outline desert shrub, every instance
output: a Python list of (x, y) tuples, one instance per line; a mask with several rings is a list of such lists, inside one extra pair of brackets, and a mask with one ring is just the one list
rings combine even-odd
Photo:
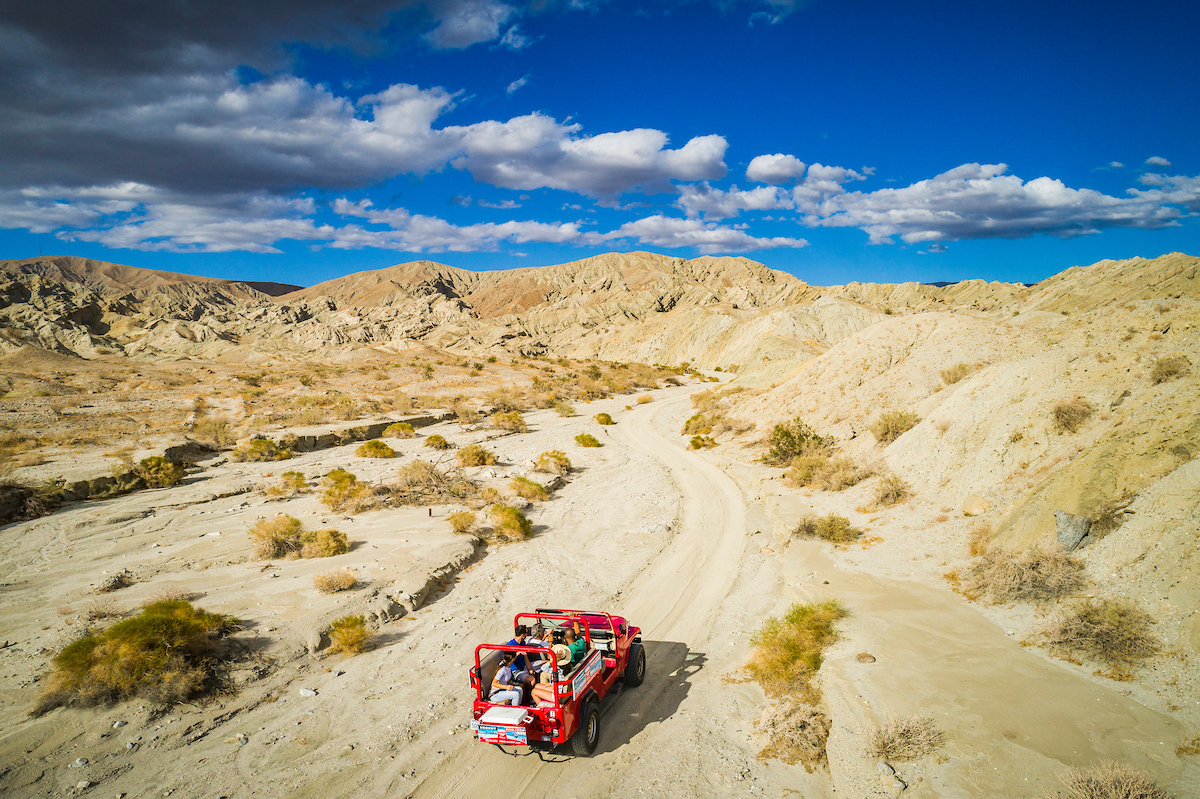
[(162, 488), (178, 485), (182, 480), (184, 470), (182, 466), (173, 462), (162, 456), (152, 456), (141, 460), (135, 470), (136, 474), (144, 481), (149, 488)]
[(985, 549), (978, 562), (971, 567), (968, 588), (970, 593), (996, 603), (1019, 601), (1040, 602), (1055, 600), (1078, 593), (1087, 584), (1083, 565), (1055, 544), (1045, 547), (1035, 548), (1023, 553), (1015, 553), (995, 547)]
[(636, 402), (638, 405), (647, 404), (653, 402), (654, 398), (650, 395), (642, 395), (637, 398)]
[(714, 439), (708, 436), (696, 435), (690, 439), (688, 449), (691, 450), (698, 450), (715, 448), (718, 444)]
[(917, 425), (921, 420), (916, 414), (910, 411), (886, 411), (871, 425), (870, 430), (880, 444), (886, 446)]
[(436, 450), (445, 450), (450, 449), (452, 445), (442, 436), (439, 434), (435, 434), (426, 438), (425, 442), (425, 446)]
[(504, 539), (512, 541), (522, 540), (528, 537), (532, 531), (532, 524), (520, 510), (511, 506), (501, 504), (491, 505), (490, 512), (495, 534)]
[(383, 436), (388, 437), (404, 439), (414, 438), (416, 435), (415, 431), (411, 424), (404, 422), (399, 422), (389, 425), (383, 432)]
[(1060, 402), (1055, 405), (1052, 411), (1053, 427), (1057, 433), (1075, 433), (1095, 411), (1095, 405), (1081, 396), (1074, 399)]
[(564, 417), (574, 416), (576, 412), (575, 408), (569, 403), (564, 400), (556, 400), (552, 407), (559, 416)]
[(1088, 768), (1071, 768), (1059, 776), (1066, 789), (1066, 793), (1045, 794), (1045, 799), (1056, 797), (1063, 799), (1172, 799), (1172, 795), (1162, 788), (1149, 776), (1131, 766), (1110, 761), (1101, 761)]
[(292, 452), (269, 439), (261, 438), (255, 438), (237, 447), (232, 454), (233, 460), (257, 462), (274, 461), (292, 458)]
[(111, 618), (116, 618), (124, 615), (117, 604), (115, 598), (108, 596), (102, 596), (94, 599), (83, 609), (83, 616), (89, 621), (96, 621)]
[(759, 754), (759, 758), (778, 758), (791, 765), (802, 763), (809, 772), (826, 759), (826, 744), (832, 723), (829, 717), (812, 707), (798, 702), (786, 701), (764, 708), (755, 723), (768, 737), (769, 743)]
[(301, 548), (300, 539), (302, 524), (298, 519), (286, 514), (278, 514), (272, 518), (259, 520), (250, 529), (250, 535), (256, 546), (256, 557), (263, 559), (282, 557)]
[(520, 433), (528, 431), (528, 426), (523, 417), (518, 411), (508, 411), (495, 413), (491, 416), (491, 423), (493, 427), (505, 430), (509, 432)]
[(356, 476), (343, 469), (338, 468), (331, 471), (325, 475), (322, 481), (323, 490), (321, 500), (330, 509), (338, 512), (345, 511), (354, 512), (358, 503), (366, 498), (370, 492), (369, 486), (359, 482)]
[(723, 420), (723, 415), (715, 412), (699, 412), (688, 418), (681, 430), (681, 435), (707, 435), (713, 432), (714, 428)]
[(308, 558), (331, 557), (349, 552), (350, 548), (347, 535), (335, 529), (322, 529), (320, 530), (303, 532), (299, 538), (301, 545), (301, 557)]
[(330, 626), (329, 633), (331, 641), (329, 653), (357, 654), (366, 650), (369, 636), (365, 618), (360, 615), (349, 615), (335, 620)]
[(265, 488), (265, 493), (271, 497), (288, 497), (307, 492), (308, 488), (307, 480), (304, 474), (298, 471), (287, 471), (282, 474), (278, 485)]
[(341, 568), (318, 573), (313, 578), (314, 586), (323, 593), (334, 593), (354, 588), (357, 584), (357, 577), (355, 572), (348, 568)]
[(1157, 357), (1151, 365), (1150, 378), (1155, 385), (1171, 380), (1187, 373), (1190, 361), (1183, 355)]
[(357, 448), (355, 453), (357, 457), (380, 458), (392, 458), (396, 457), (396, 452), (389, 446), (381, 440), (375, 439), (363, 443)]
[(613, 425), (615, 423), (610, 414), (602, 412), (594, 416), (594, 420), (601, 425)]
[(793, 531), (793, 536), (800, 537), (814, 537), (835, 543), (847, 543), (856, 540), (862, 536), (863, 531), (852, 526), (847, 518), (834, 514), (830, 514), (824, 517), (808, 516), (804, 517)]
[(229, 419), (218, 417), (208, 417), (197, 420), (193, 426), (192, 433), (197, 439), (208, 442), (218, 447), (227, 447), (235, 443), (236, 437), (234, 426)]
[(875, 728), (869, 736), (866, 748), (867, 757), (888, 762), (911, 760), (933, 753), (944, 743), (944, 733), (938, 729), (932, 718), (918, 716), (888, 719), (881, 727)]
[(394, 500), (403, 505), (427, 505), (439, 502), (459, 502), (471, 496), (476, 492), (477, 486), (455, 470), (447, 472), (439, 469), (429, 462), (417, 460), (403, 466), (398, 472), (396, 484), (389, 489)]
[(759, 682), (768, 694), (777, 695), (802, 691), (823, 662), (823, 651), (838, 638), (833, 624), (849, 614), (837, 600), (828, 600), (817, 604), (794, 604), (782, 618), (770, 617), (750, 639), (754, 649), (747, 668), (752, 678)]
[(476, 517), (474, 513), (467, 511), (459, 511), (448, 516), (447, 520), (451, 525), (454, 532), (460, 534), (465, 534), (470, 532), (475, 525), (476, 521)]
[(518, 496), (531, 501), (544, 501), (548, 499), (548, 493), (545, 487), (534, 481), (522, 476), (515, 476), (510, 483), (510, 489)]
[(39, 714), (62, 705), (93, 705), (138, 697), (156, 704), (169, 705), (193, 696), (211, 682), (214, 669), (225, 654), (216, 639), (238, 628), (236, 618), (202, 611), (184, 600), (149, 604), (138, 615), (116, 623), (101, 632), (78, 639), (66, 646), (53, 660), (53, 670), (48, 676), (47, 685), (33, 712)]
[(1126, 514), (1132, 512), (1127, 510), (1132, 501), (1132, 496), (1127, 496), (1119, 499), (1106, 499), (1095, 504), (1088, 515), (1089, 522), (1088, 535), (1097, 538), (1101, 538), (1119, 529), (1124, 523)]
[(501, 388), (489, 392), (485, 398), (494, 411), (508, 412), (519, 411), (528, 406), (520, 391), (510, 388)]
[(1044, 637), (1048, 645), (1059, 652), (1080, 655), (1101, 663), (1118, 673), (1127, 671), (1131, 667), (1157, 654), (1161, 648), (1161, 641), (1150, 631), (1154, 622), (1149, 614), (1125, 600), (1100, 599), (1086, 599), (1073, 608), (1062, 614), (1045, 630)]
[(493, 465), (497, 463), (497, 458), (495, 454), (481, 445), (472, 443), (459, 450), (457, 457), (458, 465), (464, 467), (473, 467), (478, 466)]
[(832, 459), (815, 471), (811, 484), (819, 489), (833, 491), (842, 491), (857, 484), (874, 473), (872, 469), (858, 467), (853, 460), (845, 456), (839, 456)]
[(914, 494), (911, 489), (899, 476), (892, 473), (881, 475), (875, 491), (875, 504), (879, 507), (889, 507), (905, 500)]
[(587, 448), (595, 448), (603, 446), (595, 437), (587, 433), (577, 435), (574, 439), (577, 445)]
[(768, 449), (762, 460), (769, 465), (778, 466), (786, 466), (796, 457), (811, 453), (815, 448), (830, 444), (827, 440), (820, 436), (807, 424), (798, 417), (790, 421), (776, 424), (767, 438)]
[(960, 362), (960, 363), (942, 370), (941, 373), (941, 378), (946, 385), (951, 385), (958, 382), (974, 371), (974, 367), (969, 364)]
[(534, 469), (536, 472), (564, 475), (570, 472), (571, 468), (571, 464), (569, 459), (565, 453), (559, 450), (543, 451), (538, 457)]

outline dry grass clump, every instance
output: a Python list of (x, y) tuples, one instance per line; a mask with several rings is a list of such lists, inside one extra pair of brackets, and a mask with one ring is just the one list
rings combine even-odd
[(1133, 666), (1157, 654), (1162, 646), (1160, 639), (1152, 633), (1153, 619), (1149, 614), (1125, 600), (1100, 599), (1086, 599), (1055, 620), (1042, 634), (1047, 645), (1058, 652), (1083, 656), (1106, 665), (1117, 675), (1125, 674)]
[(543, 451), (538, 457), (535, 464), (534, 471), (544, 473), (564, 475), (570, 472), (571, 468), (571, 462), (565, 453), (559, 450)]
[(351, 589), (357, 585), (357, 577), (355, 572), (348, 568), (341, 568), (318, 573), (313, 578), (314, 586), (323, 593), (334, 593)]
[(653, 397), (649, 395), (642, 395), (637, 398), (636, 403), (639, 405), (646, 404), (650, 403), (654, 401)]
[(464, 467), (472, 467), (489, 465), (493, 465), (497, 463), (497, 458), (495, 454), (481, 445), (472, 443), (459, 450), (457, 454), (457, 461), (459, 466)]
[(876, 487), (875, 504), (879, 507), (889, 507), (904, 501), (913, 495), (911, 487), (897, 475), (889, 473), (882, 475)]
[(298, 471), (286, 471), (281, 476), (279, 483), (274, 486), (267, 487), (264, 492), (267, 496), (275, 498), (288, 498), (308, 491), (307, 479), (303, 473)]
[(794, 537), (810, 538), (814, 537), (834, 543), (848, 543), (862, 537), (863, 531), (852, 526), (847, 518), (834, 514), (830, 514), (824, 517), (807, 516), (802, 519), (792, 533)]
[(329, 633), (331, 641), (329, 653), (357, 654), (366, 650), (369, 636), (365, 618), (360, 615), (348, 615), (335, 620), (330, 626)]
[(532, 524), (520, 510), (512, 506), (497, 504), (490, 507), (490, 515), (492, 519), (494, 533), (500, 538), (511, 541), (524, 540), (532, 533)]
[(1196, 735), (1180, 744), (1176, 750), (1176, 755), (1181, 757), (1187, 755), (1200, 755), (1200, 735)]
[(102, 596), (94, 599), (86, 605), (83, 611), (83, 616), (89, 621), (94, 621), (112, 618), (116, 618), (124, 615), (114, 597), (108, 596)]
[(523, 476), (517, 476), (512, 479), (509, 486), (515, 495), (531, 501), (547, 501), (549, 494), (545, 487), (538, 483)]
[(1134, 498), (1130, 495), (1117, 499), (1107, 499), (1096, 504), (1088, 515), (1089, 522), (1088, 535), (1097, 538), (1101, 538), (1117, 530), (1124, 524), (1126, 513), (1131, 513), (1128, 508)]
[(1109, 761), (1101, 761), (1086, 769), (1072, 768), (1060, 775), (1060, 779), (1066, 789), (1065, 793), (1044, 794), (1044, 799), (1055, 797), (1059, 799), (1173, 799), (1171, 795), (1146, 774), (1128, 765)]
[(189, 698), (211, 683), (215, 669), (226, 654), (217, 639), (238, 628), (237, 619), (207, 612), (184, 601), (150, 603), (138, 615), (119, 622), (94, 635), (89, 635), (72, 642), (55, 657), (46, 687), (33, 711), (35, 716), (59, 706), (109, 703), (137, 697), (156, 704), (167, 705)]
[(388, 489), (393, 500), (402, 505), (429, 505), (437, 503), (461, 502), (475, 495), (478, 487), (456, 470), (443, 471), (427, 461), (418, 460), (405, 465), (398, 471), (397, 482)]
[(574, 439), (577, 445), (586, 448), (597, 448), (603, 446), (595, 437), (587, 433), (577, 435)]
[(426, 438), (425, 443), (426, 447), (436, 450), (446, 450), (451, 448), (452, 446), (444, 437), (439, 434), (434, 434)]
[(827, 442), (811, 440), (802, 444), (801, 453), (791, 459), (786, 476), (787, 482), (794, 487), (811, 486), (822, 490), (841, 491), (858, 483), (872, 474), (871, 470), (859, 468), (852, 459), (846, 456), (832, 457), (831, 447)]
[(192, 428), (192, 433), (197, 439), (214, 445), (220, 448), (230, 447), (236, 440), (236, 428), (230, 420), (222, 417), (207, 417), (196, 420)]
[(615, 422), (609, 413), (604, 412), (594, 415), (594, 420), (601, 425), (613, 425)]
[(1076, 594), (1086, 586), (1086, 576), (1083, 565), (1055, 544), (1016, 553), (996, 547), (987, 548), (971, 569), (968, 592), (994, 603), (1021, 601), (1028, 602), (1047, 602)]
[(308, 558), (331, 557), (349, 552), (350, 548), (347, 535), (335, 529), (323, 529), (303, 532), (299, 537), (301, 557)]
[(383, 436), (387, 437), (403, 439), (410, 439), (416, 437), (416, 432), (411, 424), (404, 422), (397, 422), (388, 426), (383, 432)]
[(868, 757), (889, 762), (911, 760), (934, 753), (944, 742), (944, 733), (938, 729), (933, 719), (920, 716), (911, 716), (902, 718), (891, 718), (882, 726), (875, 729), (869, 736), (865, 752)]
[(264, 462), (288, 459), (292, 458), (292, 452), (288, 449), (282, 447), (277, 443), (267, 438), (255, 438), (237, 447), (232, 454), (233, 459), (239, 461)]
[(770, 742), (759, 754), (759, 758), (777, 758), (790, 765), (803, 764), (809, 773), (826, 759), (826, 745), (832, 722), (827, 716), (814, 708), (800, 702), (784, 701), (763, 709), (754, 724), (768, 735)]
[(286, 514), (278, 514), (272, 518), (259, 520), (250, 529), (250, 535), (255, 544), (255, 555), (261, 559), (268, 559), (282, 557), (290, 553), (299, 551), (301, 547), (300, 538), (302, 523), (296, 518)]
[(1075, 433), (1095, 411), (1095, 405), (1085, 398), (1077, 397), (1071, 400), (1061, 401), (1054, 406), (1052, 413), (1054, 431), (1060, 433)]
[(828, 450), (832, 443), (819, 435), (806, 423), (798, 417), (790, 421), (776, 424), (773, 428), (766, 441), (768, 449), (762, 459), (764, 463), (774, 466), (788, 466), (794, 458), (813, 455), (822, 450)]
[(1177, 378), (1187, 373), (1190, 362), (1186, 356), (1178, 355), (1157, 357), (1151, 365), (1150, 378), (1155, 385)]
[(163, 488), (177, 485), (182, 481), (184, 470), (182, 466), (173, 462), (162, 456), (152, 456), (141, 460), (135, 470), (136, 474), (144, 481), (149, 488)]
[(575, 408), (568, 402), (564, 400), (558, 400), (553, 403), (552, 407), (559, 416), (564, 417), (570, 417), (576, 414)]
[(837, 639), (834, 623), (849, 614), (837, 600), (828, 600), (817, 604), (794, 604), (782, 618), (770, 617), (750, 640), (754, 650), (746, 669), (770, 696), (801, 692), (823, 663), (823, 651)]
[(528, 425), (520, 412), (514, 410), (494, 413), (491, 417), (491, 423), (494, 428), (501, 429), (513, 433), (521, 433), (528, 432)]
[(958, 382), (974, 371), (978, 367), (964, 362), (961, 362), (941, 371), (941, 375), (943, 382), (947, 385), (951, 385)]
[(378, 458), (382, 458), (387, 459), (396, 457), (396, 452), (389, 446), (381, 440), (375, 439), (363, 443), (357, 448), (355, 453), (357, 457)]
[(322, 479), (322, 491), (321, 502), (335, 512), (357, 512), (362, 504), (370, 495), (370, 487), (359, 482), (356, 476), (341, 468), (332, 470)]
[(869, 429), (881, 445), (887, 446), (909, 430), (916, 426), (922, 419), (914, 412), (904, 410), (900, 411), (885, 411)]
[(476, 517), (474, 513), (467, 511), (461, 511), (448, 515), (447, 520), (456, 534), (467, 534), (474, 528), (476, 521)]
[(690, 439), (688, 449), (691, 450), (697, 450), (710, 449), (718, 446), (718, 442), (709, 436), (695, 435)]

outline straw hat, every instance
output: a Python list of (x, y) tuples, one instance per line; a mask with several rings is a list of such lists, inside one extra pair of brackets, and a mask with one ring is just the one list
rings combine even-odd
[(563, 644), (554, 644), (551, 648), (554, 653), (560, 667), (571, 660), (571, 653), (569, 647)]

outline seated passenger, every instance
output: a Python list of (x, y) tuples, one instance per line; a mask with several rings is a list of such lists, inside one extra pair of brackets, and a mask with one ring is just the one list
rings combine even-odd
[(548, 670), (541, 672), (540, 682), (533, 687), (532, 692), (532, 699), (536, 706), (543, 707), (550, 706), (554, 706), (554, 691), (553, 687), (554, 675)]
[(584, 638), (578, 634), (577, 629), (568, 629), (565, 633), (565, 639), (571, 654), (571, 665), (573, 666), (582, 661), (586, 653), (586, 642)]
[[(531, 687), (535, 681), (530, 671), (529, 663), (525, 653), (515, 653), (512, 666), (516, 682)], [(506, 645), (523, 646), (531, 645), (528, 639), (529, 635), (529, 628), (525, 625), (516, 625), (514, 638), (507, 642)]]
[(498, 704), (520, 705), (523, 701), (523, 694), (520, 681), (516, 679), (512, 666), (515, 656), (514, 652), (504, 652), (501, 657), (500, 664), (493, 679), (487, 701)]

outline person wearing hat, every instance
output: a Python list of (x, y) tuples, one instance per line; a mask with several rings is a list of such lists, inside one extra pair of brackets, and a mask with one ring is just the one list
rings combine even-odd
[(540, 681), (532, 688), (532, 699), (536, 706), (554, 706), (554, 687), (553, 689), (554, 675), (550, 670), (544, 670), (540, 676)]

